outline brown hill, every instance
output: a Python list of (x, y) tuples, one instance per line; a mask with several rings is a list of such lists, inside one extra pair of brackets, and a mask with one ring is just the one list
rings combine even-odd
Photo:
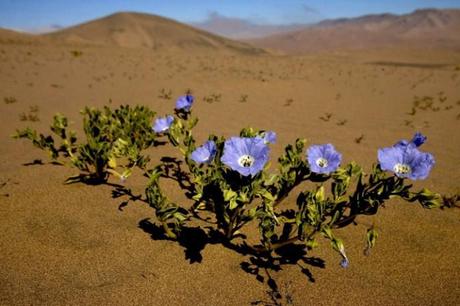
[(154, 15), (139, 13), (117, 13), (109, 16), (44, 35), (52, 39), (69, 42), (79, 42), (91, 44), (112, 45), (134, 48), (143, 47), (157, 50), (160, 49), (177, 49), (191, 51), (195, 50), (200, 51), (212, 50), (215, 51), (224, 51), (236, 53), (254, 54), (265, 53), (262, 49), (256, 48), (244, 43), (226, 39), (166, 18)]
[(327, 20), (310, 27), (301, 30), (275, 35), (260, 39), (255, 39), (250, 41), (253, 45), (264, 48), (268, 48), (290, 54), (298, 54), (310, 52), (327, 51), (350, 49), (371, 49), (391, 47), (427, 48), (438, 49), (460, 49), (460, 10), (444, 10), (424, 9), (405, 15), (397, 15), (387, 14), (363, 16), (358, 18)]
[(0, 43), (7, 44), (9, 43), (14, 44), (26, 44), (35, 43), (42, 40), (41, 38), (33, 35), (21, 32), (18, 32), (11, 30), (0, 28)]

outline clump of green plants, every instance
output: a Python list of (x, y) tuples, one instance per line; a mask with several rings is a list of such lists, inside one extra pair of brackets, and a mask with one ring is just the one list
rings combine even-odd
[[(82, 172), (76, 179), (92, 182), (105, 182), (110, 174), (126, 179), (135, 167), (141, 168), (148, 179), (145, 190), (146, 201), (154, 211), (158, 227), (162, 229), (167, 239), (182, 241), (187, 237), (185, 230), (198, 224), (204, 234), (234, 250), (244, 249), (272, 261), (277, 250), (293, 244), (304, 249), (318, 247), (321, 237), (327, 240), (340, 257), (340, 265), (345, 269), (350, 263), (343, 240), (339, 236), (337, 230), (354, 224), (357, 217), (375, 215), (390, 199), (397, 198), (406, 202), (417, 202), (424, 208), (456, 206), (459, 197), (444, 197), (425, 188), (414, 190), (411, 181), (427, 179), (435, 162), (433, 155), (419, 149), (428, 139), (418, 131), (411, 140), (399, 140), (394, 144), (378, 149), (376, 163), (367, 171), (354, 162), (342, 165), (342, 154), (331, 143), (307, 145), (307, 139), (300, 138), (285, 147), (275, 167), (271, 170), (270, 156), (271, 148), (276, 142), (277, 135), (274, 131), (243, 128), (238, 135), (228, 138), (210, 134), (204, 143), (197, 144), (193, 131), (199, 120), (191, 114), (194, 98), (190, 92), (176, 100), (175, 114), (154, 118), (155, 113), (144, 106), (122, 106), (116, 109), (106, 107), (102, 109), (86, 108), (82, 111), (85, 141), (77, 142), (76, 133), (68, 129), (68, 119), (60, 114), (56, 115), (51, 126), (52, 136), (46, 136), (28, 128), (16, 132), (15, 138), (27, 138), (37, 147), (48, 152), (53, 161), (67, 160)], [(148, 167), (149, 157), (142, 151), (157, 144), (157, 139), (163, 139), (180, 152), (181, 159), (166, 156), (154, 167)], [(190, 203), (178, 203), (169, 199), (162, 187), (164, 179), (174, 180), (189, 199)], [(377, 228), (371, 226), (365, 229), (366, 244), (363, 252), (368, 255), (378, 236)], [(258, 224), (258, 239), (248, 239), (250, 224)], [(254, 244), (247, 241), (259, 241)]]
[[(78, 143), (76, 132), (69, 129), (69, 123), (68, 118), (60, 114), (55, 114), (51, 127), (52, 135), (44, 135), (30, 128), (18, 130), (13, 137), (18, 139), (23, 138), (29, 139), (34, 146), (47, 152), (53, 162), (72, 165), (82, 172), (77, 176), (68, 179), (69, 183), (76, 180), (94, 183), (100, 183), (105, 182), (111, 173), (123, 180), (131, 174), (134, 167), (144, 168), (149, 159), (140, 152), (155, 144), (155, 134), (152, 130), (151, 123), (156, 113), (145, 106), (121, 106), (113, 110), (106, 106), (100, 109), (86, 107), (81, 113), (83, 120), (84, 140)], [(121, 164), (117, 160), (125, 162)]]

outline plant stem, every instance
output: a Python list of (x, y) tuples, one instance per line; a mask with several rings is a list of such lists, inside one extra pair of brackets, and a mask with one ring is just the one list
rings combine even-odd
[(177, 235), (171, 230), (166, 222), (162, 222), (162, 225), (165, 232), (168, 237), (172, 239), (177, 239)]

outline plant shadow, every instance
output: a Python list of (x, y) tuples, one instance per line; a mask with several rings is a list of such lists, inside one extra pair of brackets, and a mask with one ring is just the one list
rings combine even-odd
[[(306, 246), (302, 244), (290, 244), (278, 249), (272, 253), (266, 252), (261, 252), (251, 247), (244, 242), (240, 243), (235, 243), (228, 241), (224, 235), (216, 229), (209, 227), (183, 227), (178, 234), (177, 241), (166, 236), (161, 226), (151, 222), (148, 217), (139, 221), (138, 227), (151, 236), (152, 240), (167, 240), (177, 242), (184, 250), (185, 259), (191, 263), (201, 263), (203, 259), (202, 252), (207, 245), (219, 244), (246, 257), (244, 261), (240, 264), (241, 269), (247, 273), (255, 276), (257, 280), (261, 282), (270, 281), (269, 271), (277, 272), (282, 270), (285, 265), (294, 265), (298, 266), (303, 274), (307, 277), (310, 282), (315, 282), (315, 278), (307, 266), (325, 268), (325, 261), (317, 257), (308, 257), (307, 254)], [(264, 271), (267, 276), (263, 275)]]
[(115, 188), (112, 191), (112, 197), (113, 199), (117, 199), (123, 197), (128, 197), (127, 199), (122, 201), (118, 207), (118, 210), (123, 211), (123, 210), (130, 202), (134, 202), (139, 201), (149, 204), (148, 203), (147, 199), (143, 198), (141, 194), (139, 195), (135, 195), (130, 188), (127, 188), (124, 186), (116, 184), (112, 184), (106, 183), (111, 186)]

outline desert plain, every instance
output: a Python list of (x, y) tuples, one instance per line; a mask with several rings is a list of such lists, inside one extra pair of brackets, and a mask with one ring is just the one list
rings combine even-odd
[[(421, 149), (434, 155), (436, 163), (429, 177), (414, 184), (447, 195), (460, 193), (460, 51), (452, 48), (368, 47), (357, 50), (330, 50), (299, 55), (282, 55), (245, 44), (211, 36), (173, 24), (161, 24), (161, 35), (147, 41), (136, 29), (146, 24), (143, 16), (121, 14), (89, 26), (54, 35), (35, 36), (6, 31), (0, 33), (0, 305), (378, 305), (458, 305), (460, 301), (460, 209), (428, 210), (415, 203), (392, 200), (374, 216), (359, 218), (357, 224), (337, 231), (346, 244), (351, 266), (344, 270), (339, 265), (339, 258), (326, 241), (300, 258), (286, 262), (274, 270), (257, 265), (251, 255), (240, 253), (212, 241), (203, 242), (191, 234), (189, 246), (164, 239), (153, 230), (154, 212), (144, 202), (114, 195), (111, 185), (63, 184), (67, 178), (78, 173), (78, 169), (50, 164), (46, 154), (25, 141), (12, 139), (15, 130), (28, 126), (47, 134), (53, 115), (58, 112), (69, 116), (72, 128), (82, 137), (80, 110), (86, 106), (147, 105), (161, 115), (172, 113), (176, 98), (190, 89), (196, 99), (192, 109), (200, 121), (194, 132), (198, 142), (204, 142), (210, 133), (228, 137), (238, 134), (241, 128), (248, 127), (276, 131), (278, 138), (270, 153), (273, 170), (284, 147), (299, 137), (307, 138), (309, 144), (333, 143), (344, 156), (343, 163), (356, 161), (369, 171), (377, 159), (377, 150), (403, 139), (410, 139), (417, 130), (429, 137)], [(111, 177), (110, 184), (123, 184), (135, 194), (142, 194), (146, 181), (139, 171), (123, 183)], [(381, 234), (370, 256), (363, 256), (365, 231), (373, 223)], [(179, 156), (174, 148), (166, 146), (149, 150), (153, 165), (163, 156)], [(123, 30), (112, 29), (110, 40), (90, 44), (88, 37), (105, 37), (108, 25), (126, 25)], [(187, 201), (178, 186), (167, 184), (167, 195), (177, 201)], [(141, 19), (130, 36), (128, 19)], [(256, 234), (257, 228), (248, 228), (248, 235)], [(430, 107), (413, 107), (419, 102)]]

